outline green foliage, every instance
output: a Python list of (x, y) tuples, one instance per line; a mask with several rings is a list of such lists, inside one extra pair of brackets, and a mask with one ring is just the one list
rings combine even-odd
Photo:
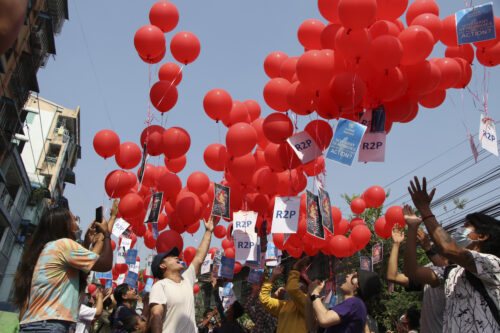
[[(380, 332), (385, 332), (385, 330), (396, 330), (396, 325), (399, 319), (411, 306), (415, 305), (420, 309), (421, 306), (422, 292), (407, 292), (399, 286), (395, 286), (394, 291), (389, 294), (389, 284), (386, 279), (386, 275), (390, 252), (392, 245), (392, 238), (386, 240), (377, 236), (374, 230), (374, 225), (376, 220), (383, 215), (384, 208), (382, 206), (377, 208), (368, 208), (360, 215), (352, 215), (347, 218), (350, 220), (355, 217), (359, 217), (363, 218), (367, 226), (372, 231), (372, 238), (365, 248), (357, 253), (349, 259), (351, 268), (357, 269), (359, 266), (359, 257), (364, 256), (371, 257), (371, 250), (374, 244), (381, 242), (383, 246), (384, 253), (382, 262), (373, 265), (373, 270), (379, 275), (382, 286), (382, 292), (378, 295), (367, 302), (368, 313), (378, 322)], [(418, 248), (417, 253), (419, 265), (426, 265), (429, 261), (422, 249)], [(403, 257), (404, 241), (400, 248), (398, 267), (403, 268)], [(340, 196), (349, 204), (355, 198), (361, 196), (344, 194)], [(335, 274), (349, 273), (337, 270)], [(388, 190), (386, 197), (390, 194)]]

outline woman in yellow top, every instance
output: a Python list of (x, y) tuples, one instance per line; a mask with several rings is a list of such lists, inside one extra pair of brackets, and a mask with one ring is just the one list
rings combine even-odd
[(292, 301), (280, 300), (270, 297), (274, 282), (282, 272), (283, 266), (275, 267), (270, 278), (262, 286), (260, 293), (259, 298), (263, 306), (269, 313), (278, 318), (277, 333), (285, 333), (306, 332), (305, 312), (306, 294), (307, 287), (306, 282), (300, 281), (300, 272), (309, 258), (305, 257), (296, 262), (289, 274), (286, 286), (286, 290), (291, 300)]

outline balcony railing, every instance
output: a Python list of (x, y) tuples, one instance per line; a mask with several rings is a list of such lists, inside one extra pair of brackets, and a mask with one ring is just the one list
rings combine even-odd
[(56, 164), (58, 160), (58, 157), (48, 156), (46, 156), (45, 159), (45, 161), (50, 162), (48, 163)]
[(20, 107), (24, 105), (28, 99), (30, 91), (39, 92), (39, 88), (37, 79), (36, 74), (37, 69), (35, 66), (34, 60), (31, 54), (23, 52), (17, 64), (10, 80), (9, 87), (13, 96), (15, 103)]
[(49, 54), (56, 54), (53, 26), (52, 23), (52, 17), (46, 13), (40, 12), (36, 21), (30, 34), (30, 46), (33, 56), (33, 61), (36, 67), (42, 67), (46, 64)]
[(60, 33), (65, 19), (69, 19), (68, 8), (68, 0), (47, 0), (47, 10), (48, 14), (52, 17), (53, 29), (56, 34)]

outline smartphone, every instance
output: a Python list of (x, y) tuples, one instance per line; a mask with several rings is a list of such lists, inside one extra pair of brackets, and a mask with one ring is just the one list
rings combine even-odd
[(95, 213), (95, 221), (100, 222), (102, 222), (103, 216), (103, 208), (104, 207), (100, 206), (96, 208)]

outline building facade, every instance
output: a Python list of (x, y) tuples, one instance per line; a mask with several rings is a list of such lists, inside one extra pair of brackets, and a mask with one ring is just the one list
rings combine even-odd
[(68, 0), (29, 0), (25, 23), (12, 47), (0, 56), (0, 303), (9, 300), (11, 288), (4, 283), (12, 280), (21, 255), (25, 239), (24, 235), (29, 224), (24, 218), (28, 204), (32, 201), (32, 183), (36, 183), (33, 177), (28, 176), (22, 156), (23, 150), (30, 140), (23, 140), (30, 135), (25, 132), (25, 122), (29, 112), (24, 111), (24, 106), (28, 100), (31, 92), (39, 92), (38, 82), (36, 76), (39, 68), (45, 66), (49, 56), (56, 53), (54, 36), (61, 31), (64, 22), (68, 17)]

